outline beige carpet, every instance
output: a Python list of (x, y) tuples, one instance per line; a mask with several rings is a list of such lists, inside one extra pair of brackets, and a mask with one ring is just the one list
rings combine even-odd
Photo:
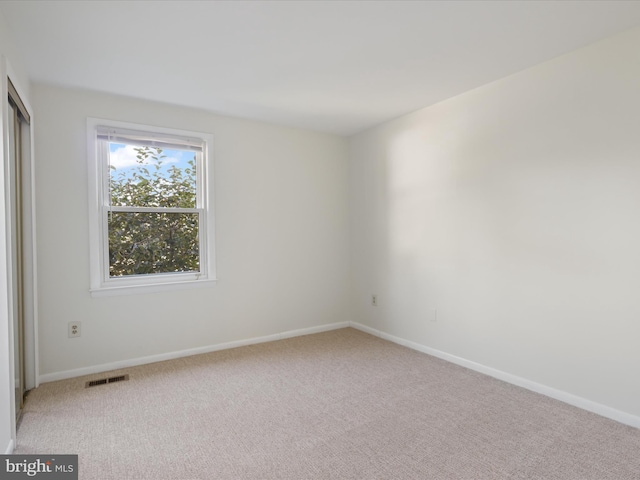
[(108, 375), (129, 374), (131, 380), (85, 389), (84, 382), (107, 376), (98, 375), (44, 384), (29, 395), (18, 435), (17, 454), (79, 453), (80, 480), (167, 479), (485, 479), (640, 479), (640, 430), (629, 427), (352, 329), (344, 329), (121, 370)]

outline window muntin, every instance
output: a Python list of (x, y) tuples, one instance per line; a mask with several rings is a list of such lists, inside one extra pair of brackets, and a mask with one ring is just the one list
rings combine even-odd
[(89, 119), (88, 123), (93, 141), (95, 163), (90, 172), (90, 178), (97, 191), (89, 193), (95, 203), (92, 221), (92, 294), (105, 290), (114, 290), (139, 286), (176, 285), (214, 280), (213, 245), (213, 212), (207, 187), (211, 180), (207, 170), (210, 163), (211, 135), (142, 126)]

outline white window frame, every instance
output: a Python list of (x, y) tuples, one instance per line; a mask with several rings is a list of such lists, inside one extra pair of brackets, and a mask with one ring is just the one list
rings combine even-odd
[[(89, 117), (87, 121), (87, 142), (88, 150), (90, 269), (90, 292), (92, 296), (125, 295), (210, 286), (216, 282), (214, 237), (213, 172), (213, 138), (211, 134), (95, 118)], [(119, 277), (109, 277), (109, 252), (107, 216), (109, 211), (156, 211), (157, 209), (144, 209), (132, 207), (110, 207), (109, 188), (109, 154), (105, 141), (98, 139), (98, 130), (104, 127), (139, 132), (152, 136), (183, 138), (195, 138), (203, 141), (203, 154), (196, 154), (196, 187), (197, 197), (195, 209), (171, 209), (171, 211), (185, 211), (185, 213), (199, 213), (199, 272), (187, 272), (134, 275)]]

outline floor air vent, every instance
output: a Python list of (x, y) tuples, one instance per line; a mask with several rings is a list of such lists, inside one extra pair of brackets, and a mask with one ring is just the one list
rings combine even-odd
[(125, 381), (129, 380), (129, 376), (127, 373), (126, 375), (116, 376), (108, 378), (90, 381), (86, 382), (85, 387), (86, 388), (118, 382)]

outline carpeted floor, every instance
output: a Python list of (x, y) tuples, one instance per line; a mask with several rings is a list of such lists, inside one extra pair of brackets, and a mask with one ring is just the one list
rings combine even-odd
[[(349, 328), (334, 331), (212, 353), (42, 385), (28, 396), (18, 435), (17, 454), (79, 453), (80, 480), (283, 479), (539, 479), (614, 480), (640, 479), (640, 431), (596, 415)], [(131, 380), (85, 389), (85, 381), (128, 373)]]

